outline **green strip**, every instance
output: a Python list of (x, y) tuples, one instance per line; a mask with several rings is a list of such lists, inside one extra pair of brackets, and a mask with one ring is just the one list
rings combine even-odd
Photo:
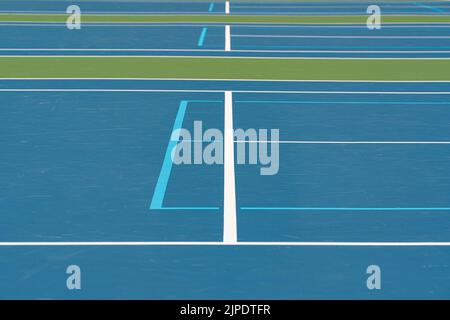
[(135, 57), (0, 57), (0, 78), (122, 78), (126, 77), (139, 78), (186, 78), (209, 79), (262, 79), (273, 80), (277, 79), (288, 80), (415, 80), (421, 81), (428, 80), (450, 80), (450, 60), (394, 60), (310, 59), (261, 59), (225, 58)]
[[(230, 24), (235, 23), (287, 23), (291, 24), (300, 23), (356, 23), (365, 24), (368, 16), (295, 16), (243, 15), (110, 15), (100, 15), (84, 14), (82, 17), (82, 22), (91, 23), (226, 23)], [(56, 22), (65, 23), (67, 19), (68, 15), (60, 14), (0, 14), (0, 22)], [(403, 16), (385, 15), (381, 18), (383, 23), (450, 23), (450, 15), (435, 15)]]

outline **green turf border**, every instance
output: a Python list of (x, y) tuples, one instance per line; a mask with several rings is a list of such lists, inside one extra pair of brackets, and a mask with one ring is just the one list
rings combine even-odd
[(450, 60), (441, 59), (426, 60), (362, 59), (248, 59), (244, 58), (166, 57), (106, 57), (0, 57), (0, 78), (171, 78), (216, 79), (250, 79), (273, 80), (368, 80), (428, 81), (433, 80), (450, 81)]
[[(332, 16), (293, 16), (285, 15), (281, 16), (259, 15), (215, 15), (211, 14), (197, 15), (102, 15), (84, 14), (81, 18), (81, 22), (92, 23), (224, 23), (228, 24), (241, 23), (261, 23), (280, 24), (285, 23), (289, 24), (304, 23), (318, 23), (323, 24), (330, 23), (344, 23), (365, 24), (367, 20), (368, 16), (338, 16), (340, 15)], [(0, 22), (54, 22), (65, 23), (67, 19), (68, 15), (62, 14), (0, 14)], [(450, 23), (450, 15), (419, 15), (415, 16), (399, 15), (384, 15), (382, 18), (382, 23)]]

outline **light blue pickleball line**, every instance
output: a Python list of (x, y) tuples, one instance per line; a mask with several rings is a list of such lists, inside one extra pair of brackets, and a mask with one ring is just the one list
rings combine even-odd
[(431, 6), (423, 3), (418, 2), (414, 2), (415, 5), (419, 7), (431, 10), (435, 12), (443, 13), (444, 11), (443, 9), (436, 7)]
[(197, 42), (198, 47), (203, 47), (206, 35), (208, 28), (206, 27), (205, 26), (202, 30), (202, 31), (199, 38), (198, 43)]
[[(150, 205), (150, 210), (218, 210), (218, 207), (164, 207), (163, 203), (173, 164), (172, 159), (172, 151), (176, 146), (179, 140), (179, 137), (171, 136), (165, 155), (163, 163)], [(184, 100), (180, 102), (179, 107), (173, 127), (172, 132), (181, 129), (189, 101)]]

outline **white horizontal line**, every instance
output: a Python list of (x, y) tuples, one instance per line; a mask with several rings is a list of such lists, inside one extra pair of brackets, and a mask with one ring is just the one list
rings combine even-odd
[(171, 49), (163, 48), (159, 49), (149, 48), (0, 48), (0, 52), (3, 51), (30, 51), (34, 52), (45, 51), (50, 51), (63, 52), (67, 51), (94, 52), (100, 51), (123, 52), (138, 51), (159, 52), (157, 51), (166, 52), (192, 52), (224, 52), (220, 49)]
[[(143, 15), (195, 15), (216, 15), (219, 13), (212, 13), (204, 11), (180, 11), (176, 12), (170, 11), (83, 11), (82, 14), (93, 15), (114, 15), (112, 16), (119, 15), (134, 15), (138, 16)], [(38, 14), (61, 15), (65, 15), (66, 13), (65, 11), (51, 10), (46, 11), (44, 10), (36, 10), (38, 11), (30, 10), (0, 10), (0, 15), (1, 13), (24, 14)]]
[(195, 90), (173, 89), (0, 89), (0, 92), (137, 92), (137, 93), (141, 92), (145, 93), (146, 92), (186, 92), (190, 93), (191, 92), (196, 93), (194, 92), (205, 93), (221, 93), (225, 90)]
[[(367, 7), (367, 3), (357, 3), (359, 4), (351, 3), (342, 3), (342, 5), (304, 5), (300, 3), (297, 5), (288, 5), (286, 6), (277, 4), (273, 5), (261, 5), (263, 6), (257, 5), (252, 6), (250, 5), (241, 5), (237, 3), (233, 5), (233, 8), (238, 9), (246, 8), (251, 9), (291, 9), (309, 9), (313, 8), (318, 9), (343, 8), (347, 8), (352, 7), (364, 9)], [(401, 8), (408, 8), (421, 9), (416, 6), (412, 5), (404, 5), (400, 3), (396, 3), (392, 8), (398, 9)], [(384, 7), (388, 6), (381, 6)]]
[[(0, 52), (44, 52), (48, 51), (61, 52), (68, 52), (72, 51), (77, 52), (189, 52), (212, 52), (223, 53), (220, 55), (154, 55), (149, 56), (131, 55), (126, 55), (114, 56), (102, 54), (91, 55), (87, 54), (80, 55), (66, 54), (25, 55), (21, 54), (10, 54), (0, 55), (0, 57), (4, 57), (15, 58), (19, 57), (42, 58), (103, 58), (107, 57), (122, 58), (186, 58), (209, 59), (271, 59), (308, 60), (449, 60), (450, 57), (340, 57), (332, 56), (326, 57), (304, 56), (246, 56), (233, 56), (225, 55), (225, 51), (218, 49), (148, 49), (144, 48), (126, 49), (117, 48), (105, 49), (86, 49), (74, 48), (70, 49), (33, 48), (0, 48)], [(450, 53), (450, 50), (426, 51), (411, 51), (367, 50), (251, 50), (232, 49), (234, 53), (326, 53), (373, 54), (377, 53), (388, 54), (422, 54), (426, 53), (431, 54), (435, 54)]]
[[(450, 50), (419, 50), (409, 51), (411, 50), (398, 50), (394, 51), (384, 50), (250, 50), (252, 49), (246, 50), (241, 50), (237, 49), (232, 51), (236, 52), (249, 53), (255, 52), (260, 53), (369, 53), (403, 53), (449, 53)], [(382, 59), (396, 59), (394, 58), (369, 58), (353, 57), (350, 59), (375, 59), (373, 60)], [(411, 58), (414, 59), (429, 59), (427, 58)], [(398, 58), (401, 59), (407, 59), (405, 58)], [(319, 60), (322, 57), (318, 57)], [(333, 58), (327, 58), (330, 59), (335, 59)]]
[[(223, 14), (218, 12), (194, 11), (176, 11), (178, 12), (170, 11), (83, 11), (83, 14), (90, 15), (104, 15), (115, 16), (119, 15), (132, 16), (150, 15), (155, 16), (181, 16), (188, 15), (223, 16)], [(303, 11), (281, 11), (278, 9), (290, 9), (286, 7), (271, 7), (271, 9), (277, 9), (280, 11), (275, 11), (267, 12), (255, 10), (242, 10), (238, 12), (234, 12), (234, 16), (245, 16), (252, 15), (256, 16), (263, 15), (263, 16), (270, 15), (307, 16), (325, 16), (329, 14), (320, 11), (310, 11), (315, 7), (294, 7), (294, 9), (300, 9)], [(0, 14), (25, 14), (62, 15), (67, 14), (63, 11), (51, 10), (46, 11), (42, 10), (36, 11), (28, 10), (0, 10)], [(393, 12), (385, 13), (386, 16), (394, 15), (431, 16), (428, 14), (421, 14), (418, 12), (411, 14), (411, 12)], [(365, 12), (350, 11), (348, 12), (339, 12), (338, 15), (353, 16), (363, 16)], [(235, 7), (235, 9), (244, 9), (247, 7)], [(412, 6), (410, 7), (403, 7), (400, 9), (409, 8), (415, 8)], [(259, 9), (263, 7), (253, 7), (253, 9)], [(346, 7), (337, 7), (341, 9)]]
[[(343, 28), (341, 29), (349, 28), (353, 28), (367, 25), (363, 23), (359, 24), (339, 23), (330, 23), (326, 24), (320, 23), (295, 23), (297, 24), (273, 25), (266, 25), (262, 24), (258, 25), (252, 24), (247, 25), (243, 24), (232, 24), (241, 27), (252, 27), (256, 28), (260, 27), (269, 28), (315, 28)], [(397, 23), (383, 24), (383, 29), (398, 28), (446, 28), (450, 28), (450, 23), (430, 22), (424, 23)]]
[[(337, 16), (354, 17), (359, 17), (364, 16), (365, 12), (340, 12), (337, 14), (327, 14), (322, 11), (285, 11), (273, 11), (269, 12), (259, 11), (241, 11), (237, 12), (235, 11), (233, 15), (236, 17), (241, 16), (265, 16), (269, 15), (274, 16), (302, 17), (321, 17), (328, 16), (333, 17)], [(398, 12), (384, 12), (383, 15), (387, 17), (392, 16), (403, 16), (418, 17), (423, 16), (427, 17), (434, 16), (445, 16), (443, 12), (439, 13), (432, 14), (428, 14), (412, 13), (405, 11), (400, 11)]]
[(330, 83), (400, 83), (450, 83), (450, 81), (438, 80), (425, 80), (421, 81), (411, 80), (302, 80), (262, 79), (217, 79), (195, 78), (79, 78), (73, 77), (75, 78), (0, 78), (0, 81), (5, 80), (24, 80), (28, 81), (43, 80), (104, 80), (125, 81), (129, 80), (146, 81), (208, 81), (216, 82), (218, 81), (249, 82), (297, 82), (302, 83), (307, 82)]
[(255, 141), (249, 141), (237, 140), (236, 143), (265, 143), (288, 144), (402, 144), (421, 145), (419, 144), (428, 145), (449, 145), (450, 141), (290, 141), (286, 140), (282, 141), (267, 141), (263, 140)]
[(0, 242), (0, 247), (21, 246), (295, 246), (306, 247), (310, 246), (321, 247), (327, 247), (331, 246), (342, 247), (363, 247), (367, 246), (374, 247), (417, 247), (450, 246), (450, 242), (239, 242), (235, 243), (213, 242), (200, 242), (192, 241), (190, 242)]
[[(299, 17), (317, 16), (333, 18), (333, 17), (348, 16), (358, 16), (362, 17), (366, 15), (365, 13), (353, 12), (342, 12), (330, 14), (319, 11), (313, 12), (315, 11), (306, 12), (303, 14), (275, 11), (269, 12), (244, 11), (242, 12), (234, 12), (233, 17), (248, 16), (257, 16), (284, 15), (288, 17)], [(118, 11), (116, 12), (110, 12), (105, 14), (112, 17), (121, 16), (152, 16), (150, 17), (158, 16), (167, 17), (193, 15), (215, 16), (224, 17), (229, 15), (223, 13), (215, 12), (211, 13), (207, 12), (169, 12), (144, 12), (141, 14), (138, 12), (133, 12), (127, 13)], [(440, 15), (431, 13), (423, 14), (417, 12), (413, 13), (407, 12), (399, 12), (395, 13), (384, 13), (385, 16), (421, 17), (436, 17)], [(67, 15), (63, 12), (55, 11), (45, 14), (52, 16), (62, 16)], [(84, 12), (85, 15), (89, 16), (102, 15), (102, 12)], [(417, 24), (421, 22), (413, 22)], [(294, 24), (296, 22), (290, 22)]]
[(368, 35), (362, 36), (349, 36), (331, 35), (327, 36), (315, 35), (265, 35), (257, 34), (259, 35), (243, 34), (235, 34), (231, 37), (242, 38), (311, 38), (316, 39), (314, 38), (320, 39), (324, 38), (325, 39), (450, 39), (450, 36), (372, 36)]
[[(266, 93), (270, 94), (274, 93), (279, 94), (358, 94), (362, 95), (373, 94), (400, 95), (450, 95), (450, 92), (400, 92), (368, 91), (288, 91), (274, 90), (270, 91), (258, 90), (233, 90), (233, 92), (244, 93)], [(0, 89), (0, 92), (188, 92), (211, 93), (224, 92), (224, 90), (194, 90), (172, 89), (43, 89)]]
[[(450, 57), (346, 57), (330, 56), (326, 57), (304, 56), (228, 56), (224, 53), (220, 55), (136, 55), (116, 55), (116, 56), (101, 54), (92, 55), (87, 54), (79, 55), (23, 55), (0, 55), (0, 58), (4, 57), (15, 58), (105, 58), (109, 57), (118, 58), (178, 58), (201, 59), (245, 59), (280, 60), (362, 60), (439, 60), (450, 60)], [(263, 50), (233, 50), (234, 53), (363, 53), (367, 54), (374, 53), (407, 54), (418, 53), (422, 54), (427, 53), (434, 53), (438, 54), (445, 53), (450, 53), (450, 51), (365, 51), (303, 51)], [(160, 52), (169, 52), (174, 51), (171, 49), (164, 49)], [(193, 49), (184, 51), (185, 52), (197, 52)], [(204, 52), (218, 52), (213, 50), (208, 50)], [(160, 51), (158, 49), (154, 51)]]

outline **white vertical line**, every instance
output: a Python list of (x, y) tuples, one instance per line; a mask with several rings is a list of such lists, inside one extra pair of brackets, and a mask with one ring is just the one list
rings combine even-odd
[(231, 51), (231, 29), (229, 25), (226, 25), (225, 28), (225, 51)]
[(230, 14), (230, 3), (231, 2), (227, 1), (225, 3), (225, 14), (228, 14), (226, 15)]
[(234, 150), (234, 137), (233, 120), (232, 91), (225, 91), (224, 120), (225, 118), (224, 125), (224, 219), (223, 242), (228, 244), (237, 243), (237, 227), (236, 204), (235, 177)]

